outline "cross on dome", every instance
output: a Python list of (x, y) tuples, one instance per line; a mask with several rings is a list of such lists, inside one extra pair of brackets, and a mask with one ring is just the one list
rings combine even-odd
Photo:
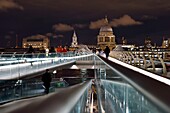
[(105, 17), (105, 25), (108, 25), (109, 22), (108, 21), (107, 14)]

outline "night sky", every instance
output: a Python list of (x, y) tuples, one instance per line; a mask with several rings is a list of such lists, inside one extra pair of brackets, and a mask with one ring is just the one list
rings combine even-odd
[(133, 44), (140, 45), (144, 44), (144, 40), (146, 37), (150, 37), (153, 43), (157, 43), (157, 45), (161, 45), (163, 36), (165, 38), (170, 38), (170, 0), (0, 0), (0, 47), (15, 47), (16, 33), (21, 46), (22, 37), (26, 37), (39, 34), (46, 35), (51, 38), (51, 46), (56, 46), (61, 43), (64, 45), (70, 45), (73, 32), (74, 28), (78, 37), (78, 42), (82, 44), (96, 44), (96, 38), (99, 32), (100, 27), (104, 24), (104, 19), (107, 14), (110, 26), (112, 26), (116, 39), (117, 43), (120, 43), (121, 38), (124, 37), (126, 38), (129, 44)]

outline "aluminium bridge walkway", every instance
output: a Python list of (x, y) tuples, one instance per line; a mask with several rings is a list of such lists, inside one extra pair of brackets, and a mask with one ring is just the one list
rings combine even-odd
[[(94, 81), (88, 80), (76, 85), (63, 88), (59, 90), (55, 87), (53, 93), (32, 98), (23, 99), (9, 103), (1, 105), (0, 108), (0, 112), (5, 113), (18, 113), (22, 112), (27, 113), (71, 113), (115, 113), (169, 113), (170, 109), (170, 100), (169, 96), (170, 88), (170, 80), (167, 78), (144, 70), (122, 62), (116, 59), (109, 57), (109, 59), (105, 59), (104, 57), (98, 56), (94, 54), (90, 54), (90, 60), (93, 60), (94, 69), (95, 73), (95, 78), (92, 80)], [(89, 55), (83, 58), (88, 61)], [(93, 85), (96, 88), (92, 88)], [(36, 83), (38, 81), (33, 81)], [(97, 95), (97, 98), (94, 96)], [(97, 92), (97, 94), (94, 93)]]
[(72, 64), (78, 59), (85, 58), (92, 55), (93, 54), (84, 54), (78, 55), (80, 54), (74, 54), (70, 52), (68, 53), (63, 54), (65, 55), (61, 55), (61, 53), (49, 55), (47, 57), (46, 54), (35, 54), (30, 58), (28, 54), (6, 54), (1, 55), (0, 60), (0, 80), (11, 79), (19, 79), (25, 76), (27, 76), (32, 75), (37, 73), (41, 74), (45, 71), (43, 70), (55, 68), (61, 66)]

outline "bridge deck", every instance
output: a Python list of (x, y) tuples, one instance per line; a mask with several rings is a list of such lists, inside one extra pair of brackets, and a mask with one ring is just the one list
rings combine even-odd
[(151, 98), (154, 103), (159, 103), (164, 109), (164, 106), (167, 111), (170, 111), (170, 100), (168, 91), (169, 93), (170, 91), (170, 86), (159, 81), (144, 75), (140, 73), (133, 70), (127, 68), (119, 64), (113, 62), (109, 60), (102, 57), (99, 57), (103, 60), (108, 64), (113, 67), (121, 73), (122, 73), (121, 76), (131, 84), (138, 90), (149, 97)]

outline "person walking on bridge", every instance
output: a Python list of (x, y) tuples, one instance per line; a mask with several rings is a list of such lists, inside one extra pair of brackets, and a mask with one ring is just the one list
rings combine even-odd
[(108, 46), (107, 45), (104, 51), (104, 52), (105, 53), (107, 60), (110, 52), (110, 50)]
[(51, 79), (51, 74), (49, 73), (49, 69), (46, 69), (46, 71), (42, 76), (43, 85), (45, 86), (45, 93), (48, 94), (49, 92), (50, 85), (52, 78)]

